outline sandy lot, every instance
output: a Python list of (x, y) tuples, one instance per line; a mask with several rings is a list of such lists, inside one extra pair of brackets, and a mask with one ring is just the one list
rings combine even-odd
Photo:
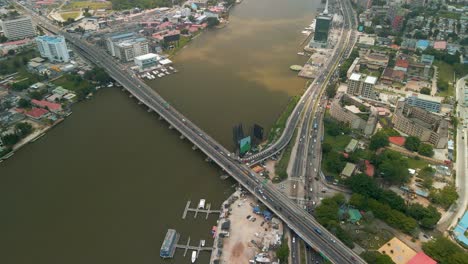
[[(264, 220), (262, 216), (253, 213), (253, 205), (257, 204), (254, 198), (250, 195), (243, 196), (231, 205), (232, 210), (229, 219), (231, 222), (230, 235), (226, 238), (219, 238), (223, 240), (223, 253), (221, 256), (220, 263), (239, 264), (247, 263), (258, 253), (262, 252), (262, 247), (265, 235), (267, 235), (267, 239), (272, 236), (271, 233), (272, 228), (269, 222), (266, 222), (261, 226)], [(248, 214), (257, 219), (254, 222), (247, 219)], [(255, 244), (251, 242), (255, 240)], [(260, 247), (259, 249), (256, 245)]]

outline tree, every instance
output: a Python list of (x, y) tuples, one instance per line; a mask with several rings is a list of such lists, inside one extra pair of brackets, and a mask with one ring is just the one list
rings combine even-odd
[(423, 87), (420, 91), (421, 95), (422, 94), (430, 95), (431, 91), (431, 89), (427, 87)]
[(376, 165), (378, 173), (389, 183), (392, 184), (399, 185), (408, 181), (409, 179), (408, 165), (407, 160), (403, 158), (401, 154), (397, 152), (389, 150), (385, 150), (384, 152), (379, 155), (375, 157), (374, 164)]
[(195, 17), (192, 15), (189, 16), (189, 21), (194, 22), (196, 21)]
[(31, 108), (31, 104), (30, 100), (29, 100), (22, 98), (18, 101), (18, 107), (23, 108)]
[(370, 140), (370, 143), (369, 148), (372, 150), (376, 150), (378, 149), (389, 145), (388, 137), (383, 131), (379, 131), (373, 135)]
[(7, 146), (12, 146), (16, 144), (20, 139), (19, 136), (15, 133), (10, 133), (2, 136), (2, 142)]
[(429, 256), (436, 260), (440, 264), (468, 264), (468, 253), (463, 251), (461, 248), (447, 238), (441, 236), (422, 244), (422, 248), (425, 253)]
[(459, 196), (456, 189), (454, 185), (449, 185), (442, 188), (444, 189), (438, 190), (431, 190), (429, 197), (431, 201), (444, 207), (445, 208), (447, 208), (458, 199)]
[(289, 247), (287, 242), (285, 241), (287, 240), (283, 240), (280, 246), (276, 251), (276, 257), (279, 259), (280, 263), (287, 263), (289, 255)]
[(381, 253), (377, 251), (367, 251), (361, 254), (362, 258), (368, 263), (379, 264), (394, 264), (393, 260), (387, 255)]
[(418, 151), (418, 153), (421, 155), (429, 157), (431, 157), (435, 154), (434, 153), (432, 145), (423, 143), (419, 146)]
[(427, 207), (425, 207), (418, 203), (414, 203), (414, 204), (409, 205), (406, 211), (407, 215), (408, 215), (419, 221), (419, 224), (424, 228), (429, 228), (431, 229), (435, 227), (437, 223), (440, 219), (441, 215), (437, 210), (436, 208), (430, 205)]
[(33, 128), (31, 124), (29, 123), (24, 122), (20, 122), (15, 125), (15, 132), (18, 137), (23, 138), (28, 135), (33, 131)]
[(449, 87), (449, 85), (447, 81), (443, 80), (437, 80), (437, 86), (440, 91), (447, 91)]
[(417, 151), (419, 149), (421, 142), (419, 138), (414, 136), (410, 136), (406, 138), (404, 145), (405, 148), (411, 151)]
[(216, 17), (208, 17), (207, 20), (207, 24), (209, 28), (215, 27), (215, 26), (219, 25), (220, 22), (219, 21)]
[(322, 152), (325, 154), (329, 153), (332, 149), (333, 148), (331, 144), (327, 142), (326, 142), (322, 144)]
[(10, 50), (9, 49), (7, 53), (10, 57), (11, 56), (15, 54), (15, 50), (11, 49)]
[(183, 30), (182, 28), (180, 32), (182, 33), (180, 34), (186, 35), (190, 32), (189, 31), (187, 28), (183, 28)]

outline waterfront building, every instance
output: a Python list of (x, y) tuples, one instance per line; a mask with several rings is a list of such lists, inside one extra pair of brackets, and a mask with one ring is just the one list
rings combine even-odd
[(415, 94), (415, 93), (407, 96), (407, 103), (412, 106), (418, 107), (430, 112), (432, 112), (439, 113), (440, 111), (443, 98), (442, 97), (426, 95), (424, 94)]
[(116, 56), (116, 50), (114, 45), (119, 42), (122, 41), (133, 38), (137, 35), (136, 34), (132, 32), (128, 33), (120, 33), (111, 35), (106, 38), (106, 47), (108, 51), (112, 56)]
[(147, 39), (143, 37), (139, 37), (133, 38), (123, 40), (117, 43), (113, 43), (113, 49), (115, 56), (124, 62), (128, 62), (133, 60), (136, 56), (144, 55), (149, 53), (149, 43)]
[(360, 96), (367, 98), (374, 99), (376, 98), (374, 88), (377, 81), (377, 77), (372, 76), (368, 76), (358, 73), (352, 73), (348, 80), (348, 84), (347, 93), (351, 95)]
[(50, 61), (55, 62), (68, 62), (70, 59), (68, 50), (64, 36), (49, 36), (45, 35), (43, 36), (36, 37), (36, 41), (41, 57), (46, 58)]
[(162, 58), (158, 55), (153, 53), (149, 53), (147, 54), (135, 57), (134, 60), (135, 65), (139, 67), (137, 68), (141, 71), (143, 71), (154, 68), (158, 65), (158, 61)]
[(328, 11), (327, 13), (324, 12), (318, 16), (317, 15), (313, 41), (312, 40), (310, 45), (314, 47), (325, 47), (327, 46), (329, 33), (331, 27), (332, 21), (332, 16), (328, 15)]
[(443, 148), (447, 145), (448, 137), (448, 121), (442, 117), (434, 114), (421, 108), (410, 105), (403, 99), (398, 101), (395, 110), (392, 120), (394, 128), (408, 135), (418, 137), (423, 142), (431, 143), (436, 148)]
[(24, 17), (20, 17), (8, 19), (4, 19), (0, 20), (0, 24), (4, 32), (4, 36), (10, 40), (14, 40), (23, 39), (27, 38), (34, 37), (36, 34), (32, 20), (28, 15)]

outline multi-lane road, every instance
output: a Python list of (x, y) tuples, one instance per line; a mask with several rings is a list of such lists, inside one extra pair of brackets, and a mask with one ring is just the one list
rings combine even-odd
[[(85, 42), (77, 36), (64, 32), (44, 18), (26, 9), (38, 24), (50, 32), (63, 35), (68, 41), (76, 47), (78, 52), (87, 59), (104, 68), (113, 79), (118, 82), (135, 98), (148, 107), (148, 110), (155, 112), (165, 119), (170, 125), (178, 130), (183, 136), (189, 140), (248, 190), (254, 194), (292, 229), (302, 239), (315, 250), (319, 251), (334, 263), (344, 264), (349, 263), (365, 263), (358, 255), (348, 248), (324, 228), (310, 215), (280, 192), (270, 183), (262, 184), (259, 175), (252, 172), (250, 168), (242, 164), (235, 158), (221, 145), (170, 105), (158, 94), (130, 71), (120, 68), (114, 59), (98, 48)], [(333, 59), (337, 60), (339, 55), (335, 54)]]

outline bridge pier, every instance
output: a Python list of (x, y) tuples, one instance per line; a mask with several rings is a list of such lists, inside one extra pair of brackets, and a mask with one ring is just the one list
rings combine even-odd
[(138, 105), (141, 105), (143, 103), (140, 101), (138, 101)]
[(171, 129), (172, 131), (173, 127), (172, 124), (171, 126), (170, 124), (169, 129)]
[(195, 144), (192, 148), (192, 150), (197, 150), (198, 148)]
[(130, 93), (129, 98), (133, 98), (133, 95), (131, 94)]
[(186, 136), (182, 135), (181, 134), (180, 139), (184, 140), (182, 139), (185, 139), (185, 137)]

